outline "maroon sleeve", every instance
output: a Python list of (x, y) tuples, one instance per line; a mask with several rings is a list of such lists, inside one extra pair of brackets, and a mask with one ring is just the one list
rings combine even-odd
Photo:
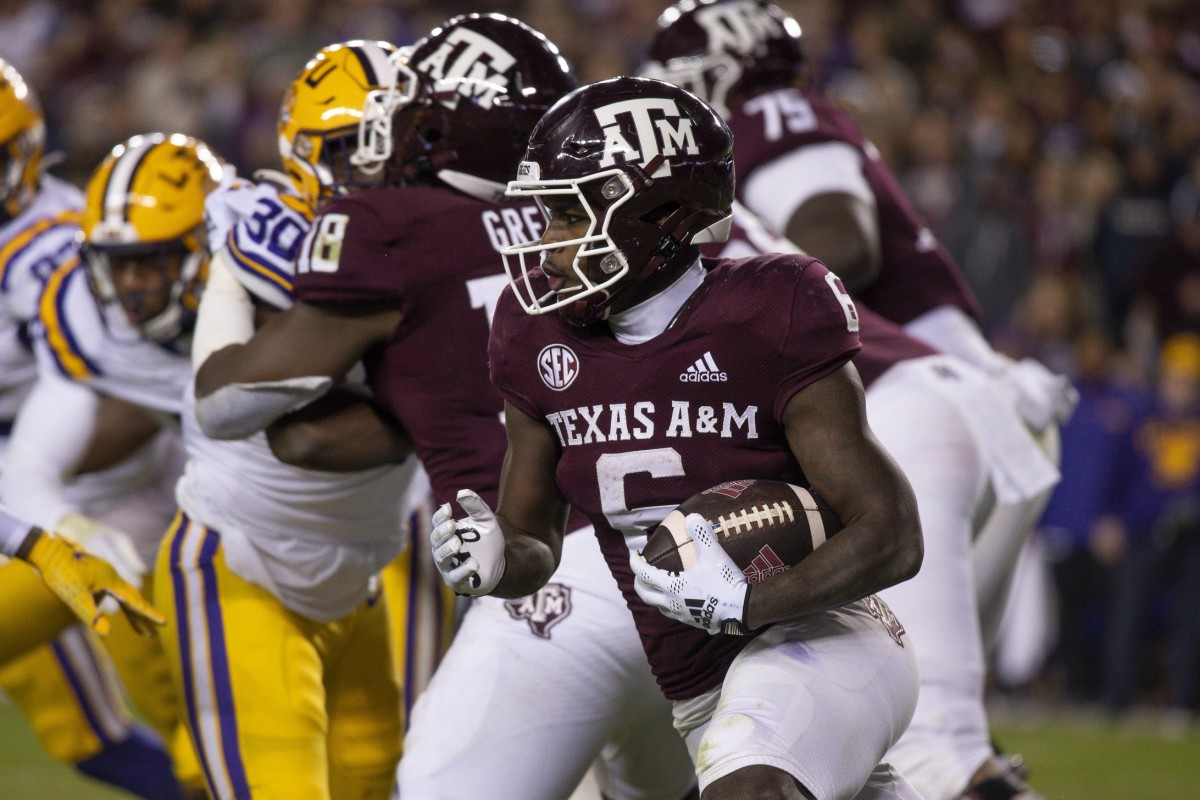
[(979, 305), (951, 256), (937, 240), (901, 188), (894, 175), (849, 114), (818, 93), (790, 88), (765, 91), (750, 98), (732, 113), (729, 123), (734, 135), (734, 152), (739, 175), (738, 196), (744, 199), (745, 179), (776, 159), (815, 144), (842, 141), (857, 150), (862, 157), (863, 175), (875, 198), (882, 258), (879, 273), (873, 284), (857, 294), (879, 314), (903, 325), (935, 307), (952, 304), (976, 319), (980, 319)]
[(820, 262), (810, 258), (796, 257), (803, 264), (792, 288), (790, 322), (782, 348), (782, 362), (790, 369), (781, 377), (775, 399), (774, 414), (780, 421), (787, 403), (801, 389), (838, 369), (859, 351), (858, 316), (856, 307), (839, 279)]
[(544, 419), (542, 412), (538, 411), (532, 397), (520, 389), (521, 382), (517, 377), (513, 360), (515, 355), (525, 351), (515, 344), (522, 341), (521, 328), (530, 321), (514, 296), (511, 288), (505, 288), (498, 301), (490, 332), (488, 350), (489, 372), (492, 383), (505, 399), (532, 418), (540, 420)]
[(938, 351), (910, 335), (899, 325), (875, 313), (860, 301), (857, 305), (861, 323), (860, 334), (862, 348), (853, 361), (859, 372), (864, 388), (868, 388), (891, 367), (902, 361), (934, 355)]

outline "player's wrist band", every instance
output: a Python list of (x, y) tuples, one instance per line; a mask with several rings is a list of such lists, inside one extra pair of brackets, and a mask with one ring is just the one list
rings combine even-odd
[(22, 560), (27, 560), (29, 555), (37, 541), (45, 532), (39, 527), (33, 525), (17, 549), (15, 555)]

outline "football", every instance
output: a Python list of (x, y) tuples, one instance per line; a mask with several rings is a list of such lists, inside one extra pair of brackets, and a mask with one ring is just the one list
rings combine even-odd
[(725, 482), (694, 495), (678, 506), (652, 531), (642, 552), (643, 557), (652, 565), (673, 572), (685, 571), (696, 564), (696, 547), (688, 534), (684, 518), (691, 513), (699, 513), (711, 524), (720, 544), (746, 576), (749, 583), (756, 583), (778, 574), (797, 564), (842, 527), (831, 509), (810, 490), (781, 481), (749, 479)]

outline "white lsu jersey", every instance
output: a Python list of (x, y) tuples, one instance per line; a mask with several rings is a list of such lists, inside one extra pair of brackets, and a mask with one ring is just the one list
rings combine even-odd
[[(321, 623), (343, 617), (368, 596), (370, 579), (399, 554), (404, 547), (402, 501), (415, 468), (415, 459), (403, 468), (388, 466), (353, 472), (324, 472), (293, 467), (276, 460), (263, 433), (241, 440), (213, 440), (202, 434), (194, 413), (194, 391), (189, 386), (182, 426), (189, 460), (176, 494), (183, 511), (220, 534), (228, 565), (237, 575), (270, 591), (286, 608)], [(256, 298), (279, 310), (291, 306), (294, 256), (310, 225), (310, 215), (296, 199), (280, 193), (274, 185), (240, 182), (210, 195), (206, 204), (212, 238), (222, 243), (236, 277)]]
[(63, 263), (77, 258), (76, 240), (83, 203), (82, 193), (72, 185), (54, 177), (44, 175), (34, 202), (19, 215), (0, 228), (0, 421), (7, 422), (12, 420), (36, 375), (35, 361), (27, 339), (27, 325), (36, 317), (38, 299), (50, 274)]
[[(106, 320), (90, 288), (84, 266), (77, 255), (56, 268), (46, 280), (31, 329), (39, 374), (30, 399), (17, 419), (7, 458), (11, 468), (3, 479), (4, 500), (17, 511), (44, 526), (55, 526), (67, 512), (78, 511), (121, 529), (130, 536), (143, 562), (151, 563), (172, 510), (172, 487), (182, 469), (183, 453), (177, 422), (191, 366), (188, 357), (141, 338), (128, 326), (115, 331), (112, 315)], [(72, 463), (82, 454), (94, 425), (100, 395), (108, 395), (141, 407), (166, 422), (164, 429), (143, 447), (108, 468), (74, 477)]]
[(140, 337), (137, 331), (112, 315), (104, 315), (92, 291), (82, 262), (76, 260), (57, 269), (50, 275), (40, 301), (35, 342), (40, 369), (54, 371), (75, 381), (87, 384), (99, 392), (177, 418), (182, 410), (184, 390), (191, 376), (190, 355)]
[(176, 492), (181, 509), (220, 535), (228, 566), (243, 579), (267, 589), (289, 609), (317, 622), (328, 622), (347, 614), (368, 597), (370, 579), (403, 550), (401, 501), (413, 470), (389, 466), (354, 472), (325, 472), (288, 466), (275, 458), (263, 432), (242, 440), (211, 440), (200, 431), (194, 412), (194, 394), (190, 389), (182, 424), (189, 460)]

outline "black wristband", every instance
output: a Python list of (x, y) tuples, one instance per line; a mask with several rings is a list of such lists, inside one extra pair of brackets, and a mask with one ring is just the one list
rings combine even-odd
[(740, 620), (727, 619), (722, 622), (721, 632), (728, 635), (746, 635), (750, 630), (747, 621), (749, 598), (752, 584), (747, 583), (743, 603), (743, 613)]
[(19, 546), (15, 555), (22, 560), (27, 560), (28, 556), (37, 540), (44, 534), (44, 530), (37, 526), (32, 526), (29, 532)]

